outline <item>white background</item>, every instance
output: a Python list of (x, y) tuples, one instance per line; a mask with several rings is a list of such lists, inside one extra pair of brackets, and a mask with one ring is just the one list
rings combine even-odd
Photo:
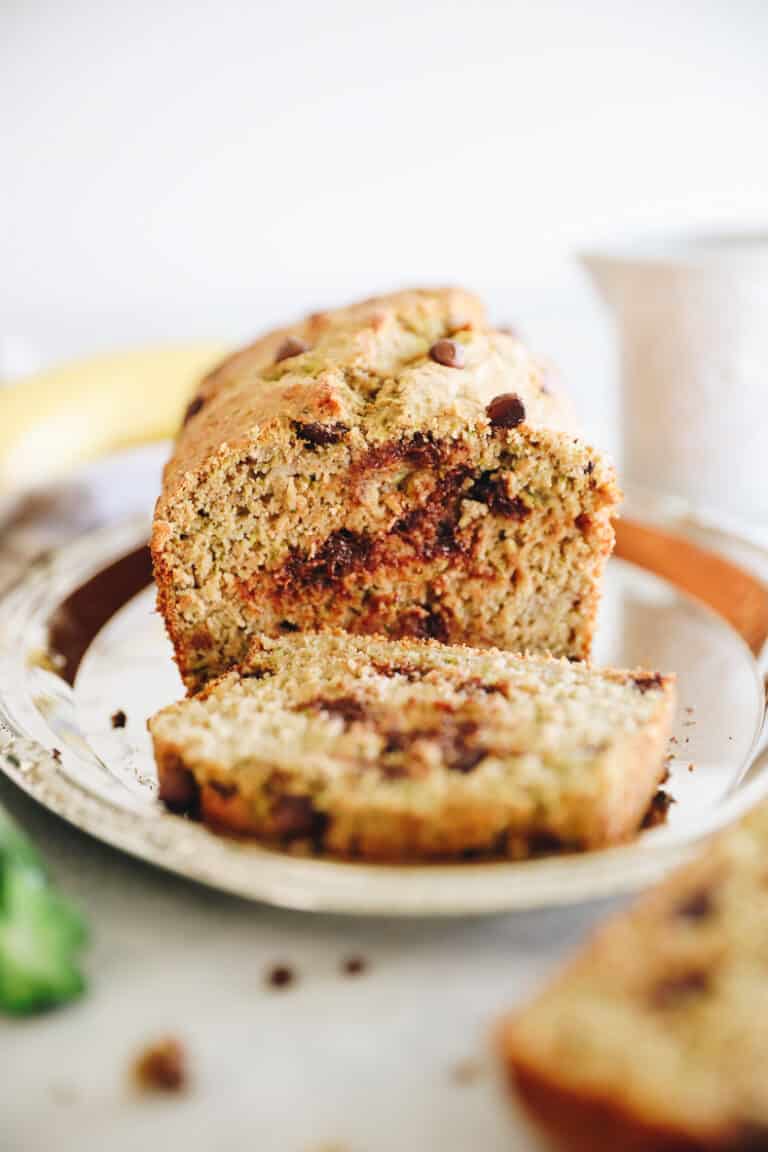
[(764, 0), (578, 0), (480, 2), (285, 0), (281, 3), (82, 0), (0, 0), (0, 378), (58, 359), (136, 343), (239, 338), (296, 312), (403, 284), (442, 281), (463, 282), (487, 295), (496, 315), (519, 324), (537, 349), (556, 358), (590, 425), (610, 428), (613, 368), (609, 321), (572, 258), (575, 249), (605, 235), (661, 228), (759, 221), (767, 203), (768, 5)]

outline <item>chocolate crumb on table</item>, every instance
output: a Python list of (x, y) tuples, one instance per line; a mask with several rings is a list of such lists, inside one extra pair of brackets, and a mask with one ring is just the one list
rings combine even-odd
[(269, 969), (266, 978), (268, 985), (277, 989), (284, 989), (295, 983), (296, 979), (296, 973), (289, 965), (283, 964), (278, 964)]
[(176, 1038), (167, 1037), (146, 1047), (136, 1060), (133, 1070), (135, 1079), (139, 1087), (145, 1091), (163, 1093), (177, 1093), (183, 1091), (187, 1085), (188, 1077), (184, 1047)]
[(62, 758), (62, 754), (60, 748), (55, 747), (51, 750), (51, 754), (53, 758), (57, 763), (61, 763)]
[(368, 962), (363, 956), (357, 955), (353, 955), (344, 959), (342, 963), (342, 970), (345, 976), (358, 976), (363, 974), (368, 968)]
[(122, 729), (126, 727), (127, 721), (127, 715), (121, 708), (112, 714), (111, 719), (111, 724), (113, 729)]

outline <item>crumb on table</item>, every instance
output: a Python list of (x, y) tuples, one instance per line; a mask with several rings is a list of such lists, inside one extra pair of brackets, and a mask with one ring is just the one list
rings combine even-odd
[(140, 1054), (134, 1064), (134, 1078), (141, 1089), (151, 1092), (172, 1093), (183, 1091), (187, 1083), (186, 1055), (183, 1047), (179, 1041), (172, 1037), (167, 1037), (147, 1046)]
[(270, 968), (266, 977), (267, 982), (271, 987), (283, 989), (288, 987), (296, 981), (296, 973), (288, 964), (277, 964)]
[(479, 1060), (471, 1058), (467, 1058), (456, 1063), (451, 1070), (451, 1076), (454, 1082), (461, 1085), (467, 1085), (474, 1082), (481, 1075), (482, 1069), (482, 1065)]
[(127, 721), (127, 715), (121, 708), (112, 714), (111, 719), (111, 724), (113, 729), (121, 729), (126, 727)]
[(351, 976), (357, 976), (363, 974), (368, 967), (368, 963), (364, 956), (358, 955), (351, 955), (343, 960), (342, 965), (342, 971), (344, 975)]

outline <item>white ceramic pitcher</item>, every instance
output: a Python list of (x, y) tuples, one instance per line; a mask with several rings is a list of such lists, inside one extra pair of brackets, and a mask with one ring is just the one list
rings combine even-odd
[(677, 237), (634, 243), (583, 253), (582, 260), (617, 319), (621, 354), (623, 474), (628, 481), (712, 511), (720, 510), (754, 522), (768, 524), (768, 235), (735, 234)]

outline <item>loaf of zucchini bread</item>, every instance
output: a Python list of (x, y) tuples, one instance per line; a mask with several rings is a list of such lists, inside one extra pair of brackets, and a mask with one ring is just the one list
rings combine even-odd
[(245, 657), (250, 638), (329, 626), (398, 638), (418, 637), (583, 658), (589, 655), (603, 569), (613, 542), (611, 518), (619, 497), (612, 467), (571, 432), (565, 405), (549, 388), (545, 374), (516, 337), (488, 327), (481, 302), (461, 290), (407, 291), (312, 317), (291, 328), (272, 333), (227, 360), (200, 385), (166, 470), (151, 537), (159, 600), (183, 679), (191, 692)]
[(395, 641), (328, 631), (257, 639), (244, 666), (207, 685), (199, 695), (164, 709), (149, 722), (159, 773), (160, 796), (171, 809), (196, 813), (218, 830), (287, 843), (301, 842), (327, 853), (371, 859), (413, 860), (482, 854), (521, 857), (548, 850), (598, 848), (636, 833), (665, 772), (664, 754), (675, 691), (670, 679), (654, 673), (598, 670), (585, 663), (444, 645), (434, 641)]

